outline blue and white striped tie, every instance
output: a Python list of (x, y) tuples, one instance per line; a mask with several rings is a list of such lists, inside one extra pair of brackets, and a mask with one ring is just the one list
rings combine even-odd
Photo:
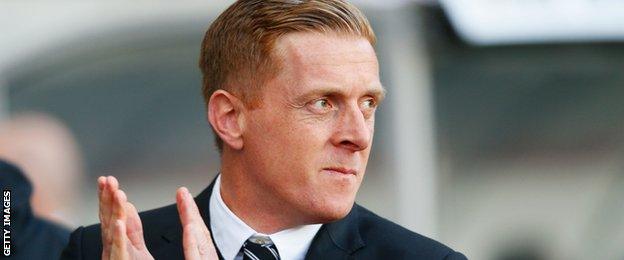
[(276, 247), (273, 243), (269, 237), (257, 236), (254, 235), (247, 240), (243, 245), (242, 249), (243, 253), (243, 260), (280, 260), (280, 257)]

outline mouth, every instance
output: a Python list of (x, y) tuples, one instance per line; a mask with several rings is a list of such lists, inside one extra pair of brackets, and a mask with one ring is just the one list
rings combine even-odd
[(357, 176), (357, 170), (343, 167), (326, 167), (328, 168), (323, 168), (323, 170), (331, 173), (345, 175), (350, 175)]

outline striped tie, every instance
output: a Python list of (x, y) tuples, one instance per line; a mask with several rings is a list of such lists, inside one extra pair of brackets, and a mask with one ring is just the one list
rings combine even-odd
[(269, 237), (257, 236), (254, 235), (247, 240), (243, 245), (242, 249), (243, 253), (243, 260), (279, 260), (280, 258), (279, 254), (275, 246)]

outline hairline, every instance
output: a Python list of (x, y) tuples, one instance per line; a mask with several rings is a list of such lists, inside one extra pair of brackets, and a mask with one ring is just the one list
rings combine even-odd
[[(250, 78), (257, 80), (257, 88), (251, 88), (253, 92), (249, 97), (250, 99), (246, 100), (231, 92), (240, 91), (245, 87), (237, 87), (234, 85), (245, 84), (255, 84), (252, 82), (232, 82), (229, 74), (221, 89), (227, 91), (243, 101), (243, 104), (249, 109), (254, 109), (262, 107), (262, 94), (268, 82), (276, 78), (284, 67), (288, 50), (280, 43), (286, 38), (298, 34), (314, 34), (325, 37), (336, 37), (350, 39), (358, 39), (365, 40), (370, 44), (374, 52), (375, 43), (375, 39), (370, 39), (364, 35), (357, 34), (356, 32), (351, 32), (333, 29), (328, 31), (314, 30), (310, 30), (294, 31), (285, 33), (276, 37), (274, 41), (268, 46), (269, 54), (268, 52), (266, 63), (271, 64), (274, 70), (269, 72), (263, 71), (264, 75), (253, 74), (246, 80), (251, 80)], [(382, 85), (382, 89), (385, 94), (385, 90)], [(251, 72), (242, 72), (246, 74)]]

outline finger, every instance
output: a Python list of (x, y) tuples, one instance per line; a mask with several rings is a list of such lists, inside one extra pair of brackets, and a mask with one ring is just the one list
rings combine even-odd
[(183, 242), (187, 259), (197, 259), (197, 254), (202, 259), (218, 259), (217, 253), (211, 238), (210, 233), (201, 216), (198, 208), (190, 192), (184, 187), (178, 189), (176, 198), (178, 209), (184, 232), (183, 237)]
[(126, 227), (124, 221), (117, 219), (115, 222), (113, 230), (113, 242), (111, 247), (110, 260), (124, 260), (129, 259), (128, 245), (127, 241), (126, 232)]
[(109, 208), (107, 207), (110, 197), (108, 193), (107, 182), (107, 178), (101, 175), (98, 179), (98, 192), (99, 210), (99, 214), (100, 222), (104, 224), (107, 224), (108, 218)]
[(112, 231), (110, 227), (115, 223), (111, 223), (113, 210), (112, 211), (114, 200), (114, 194), (118, 188), (118, 183), (116, 179), (112, 176), (104, 177), (105, 181), (100, 198), (100, 219), (102, 227), (104, 237), (104, 241), (110, 241), (111, 233)]
[(201, 259), (199, 250), (198, 248), (196, 231), (194, 229), (193, 225), (187, 225), (183, 227), (183, 247), (184, 255), (186, 260), (197, 260)]
[(97, 183), (98, 192), (98, 196), (99, 198), (103, 190), (106, 183), (106, 177), (102, 176), (101, 176), (99, 178), (98, 176)]
[(106, 200), (106, 213), (105, 217), (108, 220), (109, 224), (114, 225), (113, 214), (114, 212), (115, 194), (119, 188), (119, 183), (116, 178), (112, 176), (109, 176), (106, 178), (107, 182), (106, 189), (103, 191), (103, 195)]
[(199, 224), (200, 230), (202, 232), (207, 236), (210, 237), (210, 232), (201, 215), (193, 197), (187, 188), (183, 187), (182, 191), (184, 195), (184, 198), (185, 204), (189, 210), (190, 214), (192, 218), (192, 222), (195, 223)]
[(116, 178), (112, 176), (108, 176), (106, 179), (106, 184), (103, 188), (102, 195), (102, 201), (104, 202), (103, 213), (103, 217), (107, 224), (113, 224), (111, 219), (113, 211), (114, 196), (116, 192), (119, 188), (119, 184)]
[(205, 256), (211, 256), (207, 259), (217, 259), (217, 255), (216, 250), (213, 243), (210, 232), (201, 215), (192, 195), (190, 193), (185, 187), (182, 187), (182, 192), (184, 196), (184, 204), (189, 210), (192, 220), (190, 225), (194, 227), (194, 232), (200, 253), (202, 259), (206, 259)]
[(126, 202), (125, 206), (126, 208), (126, 212), (127, 218), (126, 222), (127, 226), (127, 235), (129, 239), (133, 246), (139, 250), (143, 250), (147, 248), (146, 247), (145, 241), (143, 236), (143, 232), (141, 220), (135, 207), (132, 203)]
[(192, 196), (186, 187), (182, 187), (178, 189), (176, 199), (181, 222), (183, 226), (193, 223), (197, 223), (202, 226), (206, 226), (205, 225), (198, 208)]
[(107, 185), (105, 190), (103, 194), (104, 195), (109, 199), (105, 202), (107, 202), (108, 210), (108, 215), (104, 217), (109, 218), (110, 225), (114, 225), (114, 220), (110, 219), (111, 218), (113, 217), (113, 213), (115, 198), (115, 194), (119, 188), (119, 183), (115, 177), (113, 176), (109, 176), (105, 179), (107, 179)]
[[(108, 218), (108, 226), (105, 232), (107, 237), (106, 240), (108, 244), (112, 243), (115, 221), (119, 219), (123, 221), (125, 225), (126, 217), (125, 211), (126, 195), (122, 190), (116, 189), (115, 185), (110, 185), (111, 183), (109, 181), (109, 188), (115, 189), (115, 190), (112, 194), (111, 198), (111, 202), (109, 206), (110, 210), (110, 215)], [(111, 190), (108, 191), (111, 192)]]
[(112, 216), (116, 219), (119, 219), (125, 222), (127, 218), (126, 209), (127, 197), (124, 191), (122, 190), (117, 190), (115, 193), (114, 198), (113, 207), (113, 212)]
[(104, 195), (105, 191), (107, 194), (107, 178), (103, 176), (100, 176), (97, 181), (98, 185), (98, 194), (99, 208), (98, 213), (100, 221), (101, 231), (101, 237), (103, 249), (102, 254), (102, 259), (108, 259), (110, 255), (110, 244), (112, 242), (107, 239), (109, 238), (108, 231), (108, 214), (109, 210), (108, 203), (109, 198), (108, 194)]
[(218, 259), (218, 256), (215, 247), (211, 238), (210, 233), (207, 229), (203, 230), (201, 227), (197, 229), (197, 225), (193, 224), (188, 226), (195, 227), (193, 233), (197, 242), (197, 246), (201, 259), (208, 259), (212, 260), (214, 259)]

